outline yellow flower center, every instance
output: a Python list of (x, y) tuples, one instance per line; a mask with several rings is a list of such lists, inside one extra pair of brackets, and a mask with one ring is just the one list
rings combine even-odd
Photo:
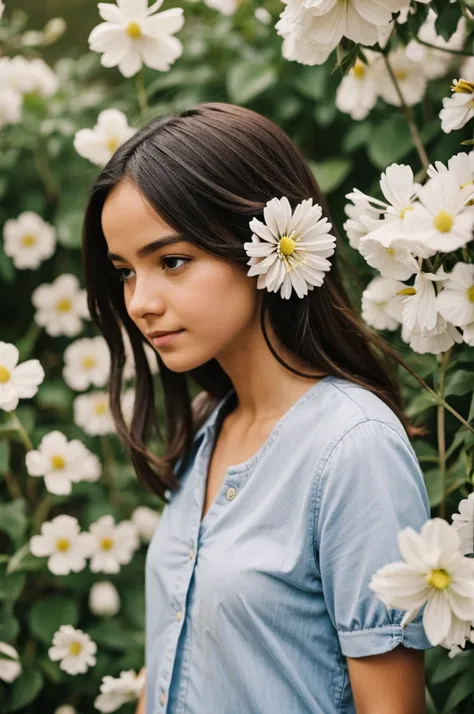
[(402, 81), (408, 78), (408, 71), (404, 69), (399, 69), (394, 72), (394, 74), (397, 80), (401, 80)]
[(366, 68), (363, 62), (359, 59), (357, 59), (351, 70), (351, 73), (358, 79), (362, 79), (366, 74)]
[(107, 409), (107, 403), (104, 401), (100, 401), (95, 405), (95, 409), (94, 410), (96, 415), (100, 416), (106, 413)]
[(387, 249), (387, 254), (391, 257), (393, 257), (395, 255), (395, 251), (394, 248), (390, 248), (392, 247), (388, 248)]
[(112, 549), (114, 545), (114, 540), (109, 537), (103, 537), (100, 543), (102, 549), (106, 551), (108, 551)]
[(141, 37), (142, 33), (139, 24), (135, 22), (130, 22), (127, 27), (127, 33), (131, 38), (136, 39), (140, 37)]
[(474, 303), (474, 285), (473, 285), (466, 291), (467, 298), (470, 302)]
[(398, 295), (409, 295), (407, 296), (415, 295), (416, 293), (416, 289), (413, 287), (407, 287), (397, 292)]
[(73, 656), (78, 656), (81, 652), (83, 648), (81, 643), (77, 641), (73, 641), (69, 646), (69, 654)]
[(70, 299), (66, 298), (61, 298), (56, 304), (56, 310), (59, 312), (63, 312), (63, 313), (71, 311), (72, 307), (72, 303)]
[(70, 549), (70, 545), (71, 545), (69, 540), (65, 538), (61, 538), (56, 541), (56, 550), (60, 552), (66, 552)]
[(60, 455), (53, 455), (50, 459), (51, 464), (53, 468), (58, 470), (63, 469), (64, 469), (66, 463), (64, 458)]
[(114, 153), (118, 147), (119, 143), (119, 139), (116, 137), (111, 137), (107, 140), (106, 145), (108, 149), (111, 153)]
[(400, 213), (400, 218), (402, 219), (404, 218), (407, 211), (411, 211), (413, 210), (413, 206), (409, 205), (401, 210)]
[(442, 209), (435, 217), (434, 220), (434, 226), (438, 231), (442, 233), (446, 233), (450, 231), (452, 227), (454, 220), (453, 216)]
[(34, 245), (37, 241), (36, 237), (32, 234), (25, 234), (22, 238), (22, 245), (25, 247), (30, 247)]
[(84, 369), (91, 369), (96, 366), (96, 360), (93, 356), (89, 355), (87, 355), (82, 358), (81, 362)]
[(443, 590), (447, 588), (451, 580), (451, 576), (443, 569), (435, 569), (425, 576), (428, 584), (435, 588), (439, 590)]
[(11, 377), (11, 374), (9, 370), (5, 367), (1, 365), (0, 366), (0, 383), (5, 383), (9, 381)]
[(454, 92), (470, 94), (474, 93), (474, 83), (460, 78), (456, 85), (451, 86), (451, 90)]
[(279, 244), (279, 248), (281, 253), (286, 256), (291, 255), (295, 251), (296, 243), (291, 237), (287, 236), (283, 236), (280, 240)]

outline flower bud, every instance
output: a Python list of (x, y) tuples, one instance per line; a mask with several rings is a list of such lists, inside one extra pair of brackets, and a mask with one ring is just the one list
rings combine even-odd
[(120, 599), (119, 594), (115, 586), (110, 581), (101, 581), (95, 583), (91, 588), (89, 595), (89, 608), (92, 613), (98, 616), (113, 616), (117, 614), (120, 608)]
[(157, 527), (160, 520), (160, 516), (159, 512), (144, 506), (140, 506), (134, 510), (131, 519), (138, 531), (143, 541), (147, 543), (150, 541)]

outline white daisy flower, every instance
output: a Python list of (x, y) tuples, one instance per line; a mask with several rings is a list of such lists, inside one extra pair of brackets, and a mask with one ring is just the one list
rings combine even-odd
[(332, 226), (322, 214), (322, 207), (318, 204), (312, 205), (313, 198), (307, 199), (298, 204), (293, 213), (287, 197), (270, 199), (263, 210), (265, 223), (255, 218), (249, 222), (252, 232), (252, 243), (244, 243), (244, 248), (250, 258), (247, 264), (252, 266), (248, 272), (248, 276), (258, 275), (257, 288), (275, 292), (279, 290), (282, 298), (286, 299), (290, 298), (293, 288), (300, 299), (316, 286), (322, 286), (326, 272), (330, 270), (331, 264), (328, 259), (335, 251), (336, 238), (329, 233)]
[(466, 621), (459, 619), (456, 615), (452, 614), (452, 622), (451, 627), (447, 635), (440, 643), (445, 648), (450, 650), (449, 655), (451, 658), (462, 651), (467, 641), (473, 642), (474, 640), (472, 628), (473, 621)]
[(465, 246), (472, 238), (472, 230), (474, 222), (474, 210), (472, 206), (466, 206), (469, 195), (460, 188), (456, 179), (451, 172), (440, 173), (429, 180), (420, 190), (418, 196), (419, 201), (410, 212), (406, 214), (403, 229), (408, 240), (414, 240), (416, 244), (424, 246), (425, 252), (421, 257), (430, 257), (437, 252), (448, 253)]
[(56, 236), (54, 228), (43, 220), (36, 212), (26, 211), (19, 215), (17, 219), (10, 219), (5, 222), (3, 230), (4, 242), (4, 251), (12, 260), (16, 268), (20, 269), (31, 268), (37, 268), (42, 262), (53, 255), (56, 245)]
[(472, 190), (471, 186), (474, 182), (474, 151), (468, 152), (460, 152), (449, 159), (447, 166), (439, 161), (435, 161), (434, 165), (430, 164), (428, 168), (427, 173), (430, 178), (434, 178), (439, 174), (449, 172), (453, 175), (456, 180), (459, 187), (468, 191)]
[(73, 143), (78, 154), (99, 166), (104, 166), (109, 160), (119, 147), (135, 134), (137, 130), (128, 126), (128, 121), (126, 115), (118, 109), (111, 108), (103, 111), (98, 115), (97, 124), (91, 129), (81, 129), (75, 134)]
[(30, 398), (34, 396), (38, 390), (38, 386), (43, 382), (45, 374), (40, 362), (36, 359), (29, 360), (18, 365), (19, 353), (18, 348), (13, 344), (0, 341), (0, 409), (10, 412), (16, 409), (19, 399)]
[(44, 37), (43, 41), (43, 45), (47, 46), (52, 44), (56, 42), (65, 32), (67, 28), (66, 21), (61, 17), (54, 17), (48, 21), (43, 29), (43, 33)]
[(22, 666), (20, 662), (18, 653), (14, 647), (9, 644), (4, 642), (0, 642), (0, 681), (11, 683), (21, 675), (22, 671)]
[(110, 371), (110, 353), (105, 339), (101, 335), (93, 338), (80, 338), (68, 346), (64, 353), (65, 366), (62, 373), (65, 381), (70, 388), (79, 391), (85, 390), (90, 386), (102, 387), (106, 386)]
[(90, 319), (86, 297), (86, 291), (80, 289), (78, 278), (72, 274), (62, 274), (50, 284), (42, 284), (36, 288), (32, 294), (32, 302), (37, 311), (34, 319), (39, 326), (44, 327), (47, 333), (52, 336), (64, 335), (73, 336), (79, 333), (82, 328), (82, 319)]
[(53, 661), (60, 661), (59, 668), (71, 675), (83, 674), (92, 666), (96, 665), (96, 656), (97, 646), (91, 639), (89, 635), (81, 630), (75, 629), (70, 625), (62, 625), (54, 635), (51, 648), (48, 651), (49, 658)]
[(406, 247), (395, 240), (391, 244), (387, 249), (382, 243), (377, 240), (371, 239), (371, 234), (369, 234), (360, 241), (359, 251), (369, 265), (377, 269), (384, 278), (399, 280), (405, 280), (409, 278), (418, 271), (418, 263), (411, 253)]
[(368, 204), (381, 213), (381, 220), (377, 221), (373, 220), (367, 221), (368, 214), (360, 215), (360, 220), (370, 229), (362, 239), (369, 238), (380, 241), (383, 246), (389, 248), (393, 240), (400, 237), (402, 225), (407, 214), (413, 210), (421, 185), (414, 182), (413, 172), (410, 166), (393, 163), (381, 174), (380, 187), (386, 201), (376, 199), (356, 189), (345, 196), (356, 205), (361, 204), (365, 206)]
[(93, 584), (89, 592), (89, 597), (88, 601), (90, 611), (97, 616), (114, 616), (120, 611), (120, 596), (114, 584), (109, 581), (101, 581)]
[(262, 7), (259, 7), (255, 9), (254, 15), (257, 20), (263, 24), (267, 25), (272, 22), (272, 16), (270, 12), (266, 8)]
[(161, 6), (164, 0), (157, 0), (149, 9), (147, 0), (117, 0), (117, 6), (110, 3), (99, 3), (98, 7), (100, 15), (105, 22), (94, 28), (88, 38), (90, 49), (103, 54), (101, 62), (104, 67), (117, 66), (123, 76), (130, 77), (136, 74), (144, 64), (156, 70), (167, 71), (182, 53), (183, 49), (181, 42), (173, 35), (182, 28), (184, 21), (182, 8), (173, 8), (153, 15)]
[(356, 250), (359, 250), (360, 240), (375, 226), (379, 225), (379, 221), (385, 209), (381, 207), (376, 208), (366, 199), (361, 198), (345, 205), (344, 210), (349, 219), (343, 224), (343, 228), (348, 238), (351, 247)]
[(109, 398), (108, 394), (104, 391), (96, 391), (77, 396), (73, 403), (74, 420), (75, 424), (81, 427), (89, 435), (94, 436), (115, 433), (115, 427), (110, 409)]
[(434, 328), (430, 330), (423, 330), (416, 326), (413, 330), (409, 330), (402, 324), (401, 337), (410, 346), (413, 351), (419, 354), (439, 354), (445, 352), (449, 349), (456, 343), (460, 343), (464, 340), (461, 334), (455, 326), (449, 323), (438, 313), (436, 319), (436, 323)]
[(436, 293), (433, 283), (439, 281), (446, 280), (447, 276), (442, 267), (436, 274), (432, 273), (425, 273), (421, 271), (415, 277), (414, 285), (410, 287), (404, 286), (404, 288), (399, 294), (405, 296), (402, 302), (402, 321), (407, 330), (411, 332), (416, 329), (423, 331), (430, 331), (436, 328), (438, 316)]
[(451, 89), (453, 93), (452, 96), (443, 98), (443, 108), (440, 112), (439, 117), (441, 120), (441, 128), (445, 133), (449, 133), (453, 130), (461, 129), (474, 115), (474, 83), (463, 79), (458, 80), (454, 79)]
[(137, 529), (131, 521), (123, 521), (117, 524), (111, 515), (104, 515), (90, 526), (90, 533), (93, 539), (93, 548), (90, 565), (91, 572), (118, 573), (122, 565), (128, 564), (139, 547), (140, 543)]
[(33, 536), (30, 540), (30, 552), (37, 557), (48, 557), (48, 569), (56, 575), (66, 575), (72, 572), (80, 572), (86, 567), (86, 561), (92, 550), (93, 542), (89, 533), (81, 532), (77, 519), (68, 515), (62, 514), (49, 521), (42, 524), (41, 529), (41, 535)]
[(283, 55), (288, 59), (307, 64), (323, 64), (344, 36), (362, 45), (374, 45), (378, 40), (378, 28), (388, 25), (392, 18), (392, 14), (406, 5), (406, 0), (375, 0), (374, 2), (350, 0), (343, 4), (335, 0), (284, 0), (286, 6), (275, 26), (278, 34), (284, 38)]
[(23, 95), (25, 94), (36, 93), (44, 97), (49, 97), (55, 94), (58, 88), (58, 78), (54, 71), (41, 59), (37, 58), (30, 61), (19, 55), (12, 58), (2, 58), (0, 65), (0, 73), (3, 85), (18, 92)]
[(65, 435), (58, 431), (53, 431), (44, 436), (37, 450), (32, 450), (26, 453), (26, 467), (29, 475), (36, 477), (44, 477), (46, 489), (51, 493), (59, 495), (69, 495), (72, 490), (72, 483), (76, 483), (84, 480), (89, 481), (95, 481), (100, 477), (101, 471), (100, 462), (96, 455), (91, 452), (77, 439), (68, 441)]
[(132, 670), (128, 671), (122, 671), (119, 678), (114, 678), (110, 676), (104, 676), (100, 688), (101, 693), (95, 700), (94, 705), (100, 712), (107, 713), (113, 712), (120, 708), (123, 704), (138, 700), (145, 683), (145, 672), (138, 675)]
[[(425, 95), (427, 83), (426, 77), (420, 70), (420, 65), (409, 58), (406, 53), (405, 49), (401, 47), (388, 55), (389, 61), (405, 103), (409, 106), (419, 103)], [(385, 64), (378, 61), (374, 67), (374, 71), (376, 71), (379, 94), (386, 103), (396, 106), (400, 106), (401, 102), (395, 86)]]
[(149, 543), (159, 524), (161, 517), (159, 512), (146, 506), (138, 506), (133, 512), (131, 516), (132, 521), (136, 527), (143, 542)]
[(22, 111), (23, 99), (20, 93), (8, 87), (4, 87), (0, 85), (0, 128), (7, 124), (15, 124), (20, 122), (22, 118)]
[(418, 36), (422, 41), (440, 48), (439, 50), (427, 46), (420, 43), (415, 40), (411, 40), (406, 48), (406, 54), (409, 59), (420, 63), (420, 69), (428, 79), (434, 79), (444, 76), (449, 66), (453, 62), (454, 56), (445, 50), (461, 50), (464, 42), (466, 26), (465, 18), (461, 17), (458, 23), (456, 30), (447, 41), (436, 32), (435, 23), (438, 15), (430, 8), (427, 18), (421, 27), (418, 32)]
[(426, 522), (418, 533), (409, 527), (400, 532), (398, 536), (398, 547), (404, 562), (392, 563), (384, 566), (372, 577), (369, 587), (388, 608), (407, 610), (402, 622), (402, 628), (414, 619), (426, 602), (426, 606), (423, 614), (423, 626), (429, 641), (434, 645), (439, 644), (448, 634), (451, 628), (453, 614), (460, 619), (465, 621), (474, 619), (474, 563), (459, 552), (459, 539), (457, 533), (444, 519), (435, 518)]
[(463, 336), (464, 342), (470, 346), (474, 346), (474, 322), (470, 323), (470, 324), (463, 327)]
[(370, 326), (378, 330), (396, 330), (400, 325), (402, 318), (402, 305), (403, 297), (399, 295), (400, 290), (405, 288), (404, 284), (396, 280), (387, 279), (377, 275), (367, 286), (362, 295), (361, 314), (364, 321)]
[(364, 64), (360, 59), (356, 59), (355, 63), (348, 73), (344, 77), (338, 87), (336, 93), (336, 105), (340, 111), (347, 113), (355, 120), (361, 120), (367, 117), (377, 100), (378, 94), (377, 81), (370, 64)]
[(459, 546), (460, 550), (463, 555), (470, 555), (474, 554), (474, 493), (472, 493), (466, 498), (461, 500), (458, 506), (458, 512), (452, 515), (452, 526), (457, 532), (460, 544)]
[(474, 264), (469, 264), (458, 262), (454, 267), (444, 285), (444, 289), (438, 294), (437, 299), (438, 309), (442, 316), (448, 321), (457, 326), (464, 326), (474, 322)]
[(207, 6), (211, 8), (219, 11), (222, 15), (230, 16), (234, 14), (238, 7), (239, 0), (204, 0), (204, 2)]

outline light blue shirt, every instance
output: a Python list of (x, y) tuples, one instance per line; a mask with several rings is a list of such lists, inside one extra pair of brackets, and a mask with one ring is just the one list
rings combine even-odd
[(217, 406), (195, 436), (193, 452), (179, 489), (165, 509), (148, 551), (146, 573), (147, 623), (147, 714), (354, 714), (355, 710), (345, 657), (361, 657), (390, 651), (400, 644), (421, 650), (430, 647), (419, 617), (402, 631), (400, 624), (404, 612), (387, 609), (367, 586), (373, 573), (384, 564), (400, 560), (396, 534), (407, 525), (418, 530), (431, 515), (422, 473), (403, 426), (391, 409), (369, 391), (332, 375), (313, 385), (280, 419), (261, 448), (246, 462), (229, 467), (216, 499), (200, 524), (208, 466), (219, 423), (236, 397), (233, 389)]

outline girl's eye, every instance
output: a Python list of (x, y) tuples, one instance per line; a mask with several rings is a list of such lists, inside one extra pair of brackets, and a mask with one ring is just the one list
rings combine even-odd
[[(191, 258), (185, 258), (170, 256), (161, 258), (161, 262), (166, 272), (178, 272), (187, 263), (191, 261)], [(133, 269), (125, 268), (116, 268), (120, 282), (127, 282), (134, 276), (126, 273), (134, 273)], [(178, 261), (178, 264), (181, 260), (182, 265), (173, 265), (173, 261)]]
[[(162, 258), (162, 264), (166, 264), (167, 262), (171, 262), (171, 264), (175, 261), (181, 261), (185, 264), (190, 262), (191, 258), (184, 258), (171, 256), (167, 256)], [(173, 266), (169, 266), (165, 265), (167, 272), (176, 272), (180, 270), (184, 265)]]

